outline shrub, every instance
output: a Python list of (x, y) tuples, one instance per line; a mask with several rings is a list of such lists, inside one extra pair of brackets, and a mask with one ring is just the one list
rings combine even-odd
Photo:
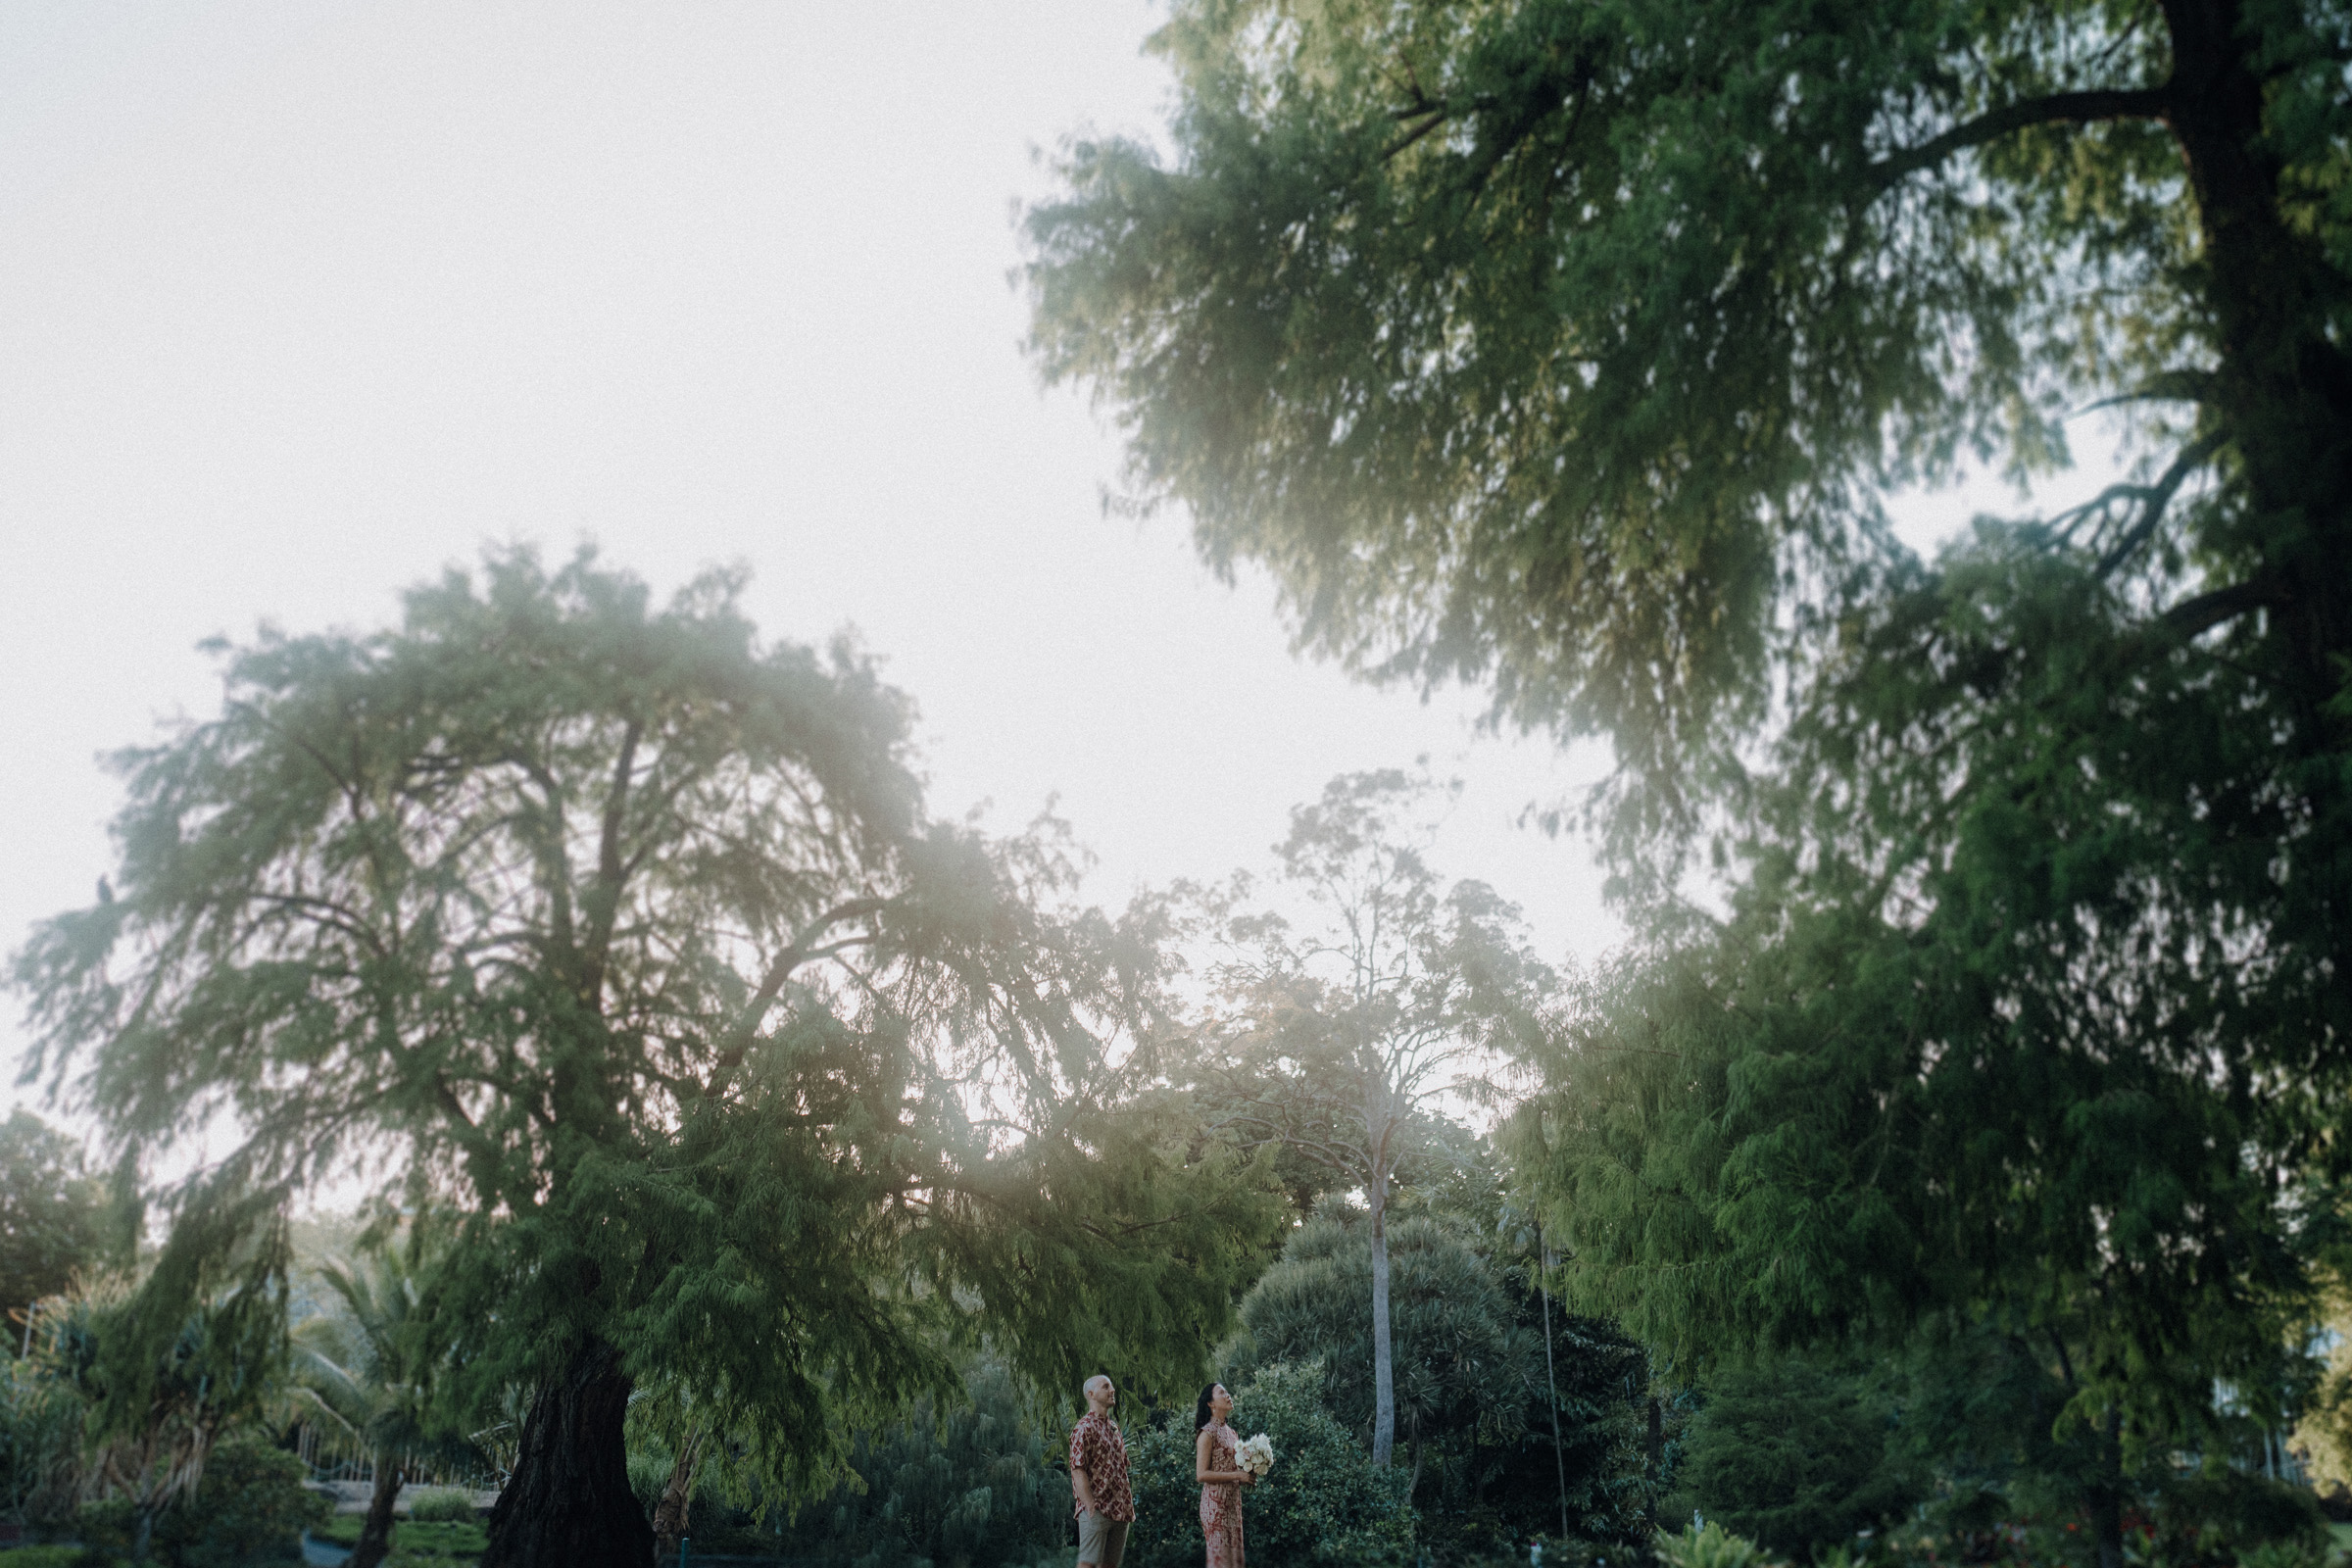
[(0, 1363), (0, 1516), (20, 1525), (52, 1523), (72, 1516), (79, 1475), (78, 1463), (83, 1432), (84, 1406), (78, 1395), (65, 1381), (47, 1374), (35, 1361), (14, 1360)]
[(2158, 1522), (2165, 1536), (2185, 1541), (2210, 1534), (2233, 1553), (2241, 1555), (2269, 1543), (2316, 1553), (2323, 1551), (2328, 1540), (2328, 1520), (2310, 1490), (2231, 1470), (2219, 1475), (2184, 1478), (2170, 1485), (2158, 1509)]
[(1719, 1378), (1687, 1431), (1683, 1466), (1666, 1516), (1687, 1518), (1694, 1510), (1727, 1526), (1725, 1540), (1747, 1538), (1777, 1553), (1804, 1559), (1906, 1510), (1925, 1491), (1890, 1446), (1890, 1400), (1861, 1369), (1833, 1367), (1793, 1354)]
[[(1354, 1568), (1410, 1560), (1414, 1516), (1406, 1493), (1410, 1477), (1400, 1468), (1381, 1473), (1323, 1404), (1320, 1366), (1269, 1365), (1236, 1393), (1233, 1425), (1244, 1437), (1262, 1431), (1270, 1437), (1277, 1456), (1272, 1472), (1243, 1494), (1247, 1549), (1253, 1560), (1340, 1565)], [(1195, 1437), (1186, 1408), (1162, 1424), (1128, 1435), (1139, 1520), (1126, 1558), (1137, 1568), (1196, 1568), (1202, 1550), (1195, 1467)]]
[(750, 1513), (700, 1486), (689, 1517), (696, 1552), (768, 1551), (783, 1555), (889, 1565), (923, 1560), (996, 1568), (1053, 1558), (1075, 1537), (1069, 1480), (1047, 1462), (1043, 1425), (1023, 1412), (1021, 1397), (1004, 1365), (981, 1358), (966, 1367), (967, 1405), (941, 1410), (922, 1400), (900, 1422), (855, 1435), (849, 1463), (855, 1475), (788, 1519), (774, 1518), (760, 1535)]
[(162, 1514), (155, 1531), (156, 1553), (179, 1568), (246, 1568), (250, 1564), (301, 1560), (301, 1536), (329, 1517), (332, 1505), (304, 1486), (305, 1468), (297, 1457), (251, 1436), (237, 1436), (217, 1445), (209, 1455), (195, 1496)]
[(458, 1488), (435, 1488), (422, 1491), (413, 1499), (409, 1518), (419, 1523), (472, 1523), (476, 1517), (476, 1510), (469, 1493)]

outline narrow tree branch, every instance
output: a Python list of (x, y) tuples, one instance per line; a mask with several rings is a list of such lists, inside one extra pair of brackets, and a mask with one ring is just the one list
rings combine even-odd
[(2139, 519), (2104, 554), (2093, 569), (2103, 579), (2121, 565), (2153, 535), (2173, 498), (2189, 475), (2208, 462), (2224, 443), (2224, 434), (2215, 430), (2184, 447), (2161, 478), (2142, 493), (2142, 510)]

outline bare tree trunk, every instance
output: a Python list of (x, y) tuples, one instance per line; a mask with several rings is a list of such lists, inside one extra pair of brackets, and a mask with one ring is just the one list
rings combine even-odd
[(655, 1537), (627, 1480), (622, 1425), (632, 1385), (613, 1346), (592, 1339), (575, 1351), (561, 1375), (539, 1390), (524, 1426), (514, 1469), (490, 1517), (488, 1544), (479, 1568), (651, 1568)]
[[(1539, 1225), (1537, 1279), (1542, 1299), (1549, 1413), (1555, 1458), (1555, 1471), (1558, 1487), (1562, 1540), (1568, 1539), (1568, 1497), (1565, 1485), (1564, 1450), (1562, 1442), (1551, 1326), (1549, 1312), (1547, 1275), (1552, 1259)], [(1652, 1400), (1653, 1422), (1655, 1418), (1655, 1400)]]
[(399, 1460), (379, 1455), (376, 1461), (369, 1504), (361, 1535), (346, 1568), (377, 1568), (388, 1553), (396, 1500), (405, 1481), (404, 1467)]
[(689, 1504), (694, 1475), (705, 1437), (699, 1428), (689, 1432), (681, 1446), (656, 1509), (653, 1522), (657, 1564), (674, 1561), (687, 1532)]
[[(1396, 1406), (1391, 1319), (1391, 1278), (1385, 1220), (1389, 1162), (1384, 1152), (1375, 1153), (1367, 1195), (1370, 1207), (1370, 1228), (1375, 1402), (1371, 1456), (1373, 1467), (1385, 1470), (1391, 1463), (1395, 1440)], [(1385, 1140), (1374, 1138), (1376, 1152)]]

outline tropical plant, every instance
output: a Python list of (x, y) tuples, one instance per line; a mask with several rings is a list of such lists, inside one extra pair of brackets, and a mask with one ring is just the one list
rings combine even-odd
[[(49, 1305), (45, 1361), (53, 1376), (69, 1382), (86, 1403), (81, 1483), (83, 1494), (120, 1504), (124, 1545), (135, 1560), (148, 1558), (162, 1522), (198, 1491), (216, 1444), (264, 1412), (274, 1400), (285, 1359), (286, 1310), (282, 1269), (283, 1227), (264, 1223), (257, 1247), (266, 1256), (257, 1278), (223, 1284), (220, 1260), (188, 1236), (165, 1247), (148, 1279), (163, 1276), (177, 1288), (135, 1290), (118, 1275), (95, 1278)], [(193, 1298), (196, 1305), (174, 1320), (164, 1316), (163, 1306)]]
[[(408, 1249), (385, 1249), (365, 1262), (327, 1262), (318, 1270), (341, 1310), (313, 1316), (295, 1327), (293, 1376), (332, 1416), (366, 1442), (373, 1470), (365, 1524), (348, 1568), (377, 1568), (391, 1549), (395, 1503), (410, 1474), (417, 1465), (450, 1464), (470, 1470), (480, 1462), (475, 1449), (448, 1426), (437, 1394), (449, 1371), (447, 1347), (433, 1340), (417, 1278), (434, 1261), (415, 1237)], [(471, 1501), (460, 1494), (464, 1519), (472, 1518)], [(426, 1503), (421, 1497), (412, 1504), (412, 1518)]]
[(21, 1528), (60, 1520), (73, 1513), (81, 1479), (81, 1450), (87, 1408), (82, 1397), (46, 1357), (27, 1357), (0, 1365), (0, 1517)]

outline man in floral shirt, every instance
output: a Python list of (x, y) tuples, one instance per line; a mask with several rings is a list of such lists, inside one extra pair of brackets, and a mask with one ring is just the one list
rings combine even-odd
[(1124, 1440), (1110, 1413), (1115, 1401), (1115, 1388), (1107, 1376), (1097, 1374), (1082, 1387), (1089, 1410), (1074, 1427), (1069, 1444), (1069, 1465), (1076, 1504), (1080, 1541), (1077, 1563), (1095, 1568), (1119, 1568), (1135, 1512)]

